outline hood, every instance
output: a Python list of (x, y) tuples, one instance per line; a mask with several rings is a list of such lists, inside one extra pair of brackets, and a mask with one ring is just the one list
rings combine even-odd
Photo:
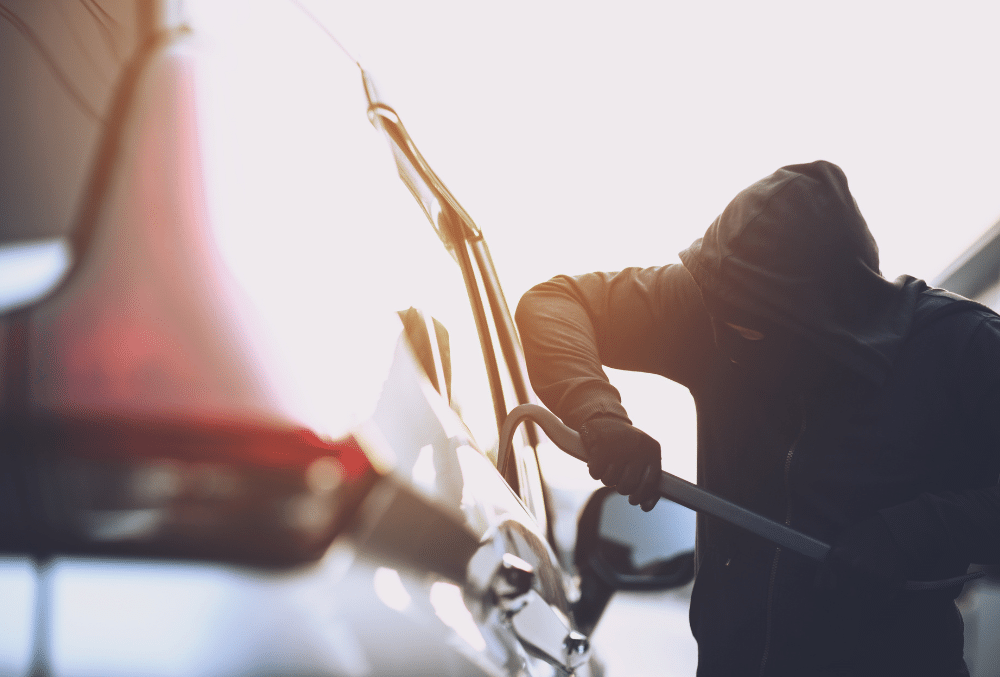
[(718, 319), (754, 328), (755, 324), (782, 327), (807, 340), (842, 365), (877, 383), (883, 382), (899, 345), (909, 330), (918, 293), (923, 285), (913, 278), (901, 277), (894, 284), (880, 274), (877, 246), (849, 190), (846, 177), (838, 166), (824, 161), (783, 167), (739, 193), (707, 230), (704, 236), (679, 255), (698, 285), (709, 313)]

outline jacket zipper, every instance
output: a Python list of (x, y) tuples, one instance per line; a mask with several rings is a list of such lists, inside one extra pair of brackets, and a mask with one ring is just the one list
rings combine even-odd
[[(776, 546), (771, 568), (768, 587), (766, 614), (765, 640), (759, 675), (763, 677), (768, 658), (772, 636), (773, 610), (776, 578), (780, 556), (782, 551), (781, 547)], [(799, 430), (788, 451), (785, 460), (783, 476), (786, 499), (786, 512), (784, 524), (791, 527), (790, 475), (791, 464), (799, 440), (805, 428), (805, 419), (803, 415)]]

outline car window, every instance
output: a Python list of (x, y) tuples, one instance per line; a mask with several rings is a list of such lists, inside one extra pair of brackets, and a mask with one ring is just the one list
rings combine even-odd
[[(528, 401), (527, 379), (519, 362), (520, 356), (515, 329), (487, 246), (480, 230), (437, 176), (408, 134), (397, 112), (382, 97), (372, 75), (362, 69), (369, 117), (374, 125), (382, 131), (389, 145), (400, 177), (459, 266), (465, 283), (486, 366), (497, 425), (505, 421), (511, 406)], [(528, 429), (516, 430), (510, 455), (503, 454), (508, 450), (493, 449), (490, 455), (505, 479), (522, 498), (541, 523), (545, 523), (546, 511), (537, 456), (529, 441)]]
[[(343, 373), (365, 348), (367, 328), (375, 315), (385, 317), (415, 307), (441, 324), (449, 334), (453, 407), (459, 412), (481, 449), (494, 457), (498, 432), (484, 362), (461, 272), (398, 177), (383, 137), (367, 120), (363, 90), (357, 67), (345, 59), (325, 57), (322, 63), (303, 65), (301, 55), (261, 55), (236, 26), (205, 24), (199, 82), (207, 183), (215, 231), (222, 255), (271, 331), (287, 334), (275, 337), (301, 364), (301, 373), (324, 361), (344, 363)], [(336, 346), (350, 345), (349, 354), (341, 354)], [(350, 395), (350, 382), (339, 385)]]

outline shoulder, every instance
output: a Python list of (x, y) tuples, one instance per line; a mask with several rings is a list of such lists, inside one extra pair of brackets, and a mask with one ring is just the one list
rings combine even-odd
[(937, 365), (943, 380), (954, 382), (956, 391), (977, 393), (976, 400), (989, 392), (996, 393), (1000, 388), (1000, 315), (989, 307), (953, 293), (938, 289), (928, 289), (920, 294), (908, 343), (915, 349), (925, 366)]
[(933, 287), (927, 287), (919, 293), (915, 314), (915, 325), (931, 321), (938, 317), (959, 312), (967, 312), (983, 317), (1000, 317), (995, 310), (983, 304), (947, 290)]
[(909, 329), (894, 362), (894, 367), (903, 370), (913, 370), (946, 383), (962, 378), (968, 371), (968, 367), (989, 359), (990, 354), (1000, 355), (1000, 316), (987, 306), (941, 289), (925, 288), (917, 296)]
[(1000, 391), (1000, 315), (986, 306), (943, 290), (926, 289), (918, 293), (910, 330), (895, 357), (887, 385), (892, 398), (906, 403), (916, 412), (935, 412), (935, 417), (952, 417), (957, 421), (980, 416), (986, 403), (994, 401)]
[(969, 339), (975, 334), (981, 334), (987, 341), (991, 335), (1000, 340), (1000, 315), (991, 308), (975, 301), (942, 289), (928, 288), (921, 292), (917, 300), (910, 332), (910, 336), (928, 331), (958, 339)]

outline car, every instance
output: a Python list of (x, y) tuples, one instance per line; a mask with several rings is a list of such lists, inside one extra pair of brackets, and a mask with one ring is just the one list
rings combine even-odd
[[(536, 425), (519, 427), (509, 450), (499, 448), (500, 429), (513, 405), (535, 403), (500, 280), (482, 232), (430, 168), (370, 75), (345, 58), (327, 70), (328, 80), (308, 87), (289, 72), (265, 74), (251, 65), (213, 80), (210, 52), (227, 57), (226, 42), (207, 43), (172, 2), (4, 6), (3, 19), (4, 96), (0, 318), (2, 445), (0, 460), (0, 674), (60, 677), (74, 675), (601, 675), (604, 662), (587, 640), (617, 590), (667, 590), (692, 579), (689, 534), (640, 552), (641, 534), (692, 522), (667, 504), (648, 515), (623, 508), (618, 495), (586, 486), (582, 502), (568, 501), (547, 478), (540, 458), (562, 454)], [(257, 93), (256, 106), (279, 102), (272, 127), (250, 134), (237, 123), (245, 112), (223, 95), (227, 86)], [(314, 124), (315, 164), (283, 163), (287, 124)], [(429, 230), (392, 173), (397, 171), (434, 228)], [(302, 209), (306, 195), (326, 197), (324, 209)]]

